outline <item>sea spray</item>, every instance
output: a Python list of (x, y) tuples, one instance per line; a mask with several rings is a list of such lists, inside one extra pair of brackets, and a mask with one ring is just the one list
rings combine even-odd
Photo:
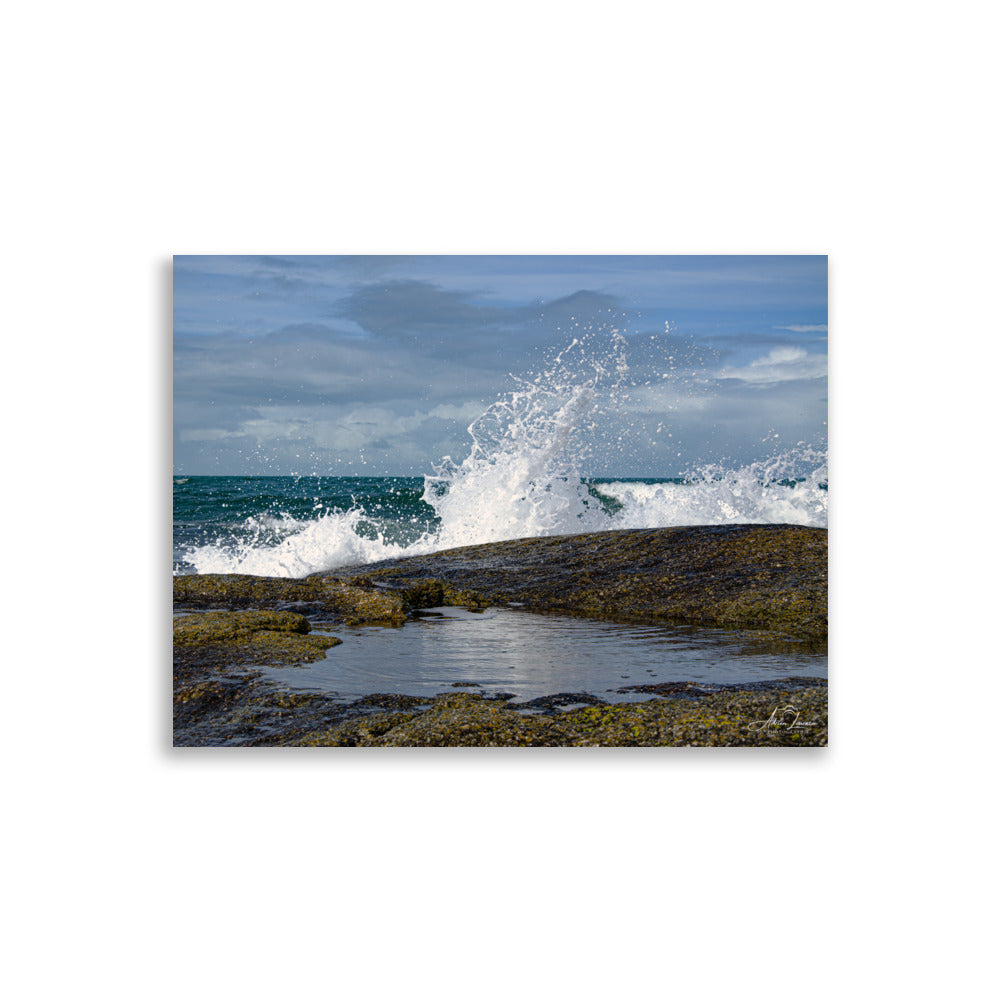
[(608, 528), (605, 508), (583, 482), (581, 471), (589, 450), (581, 431), (595, 428), (610, 400), (614, 400), (628, 373), (626, 338), (614, 328), (605, 337), (594, 333), (575, 339), (538, 372), (526, 379), (516, 379), (518, 389), (500, 398), (467, 428), (473, 444), (469, 456), (459, 465), (446, 458), (426, 480), (424, 499), (438, 514), (441, 526), (434, 543), (446, 547)]
[[(537, 372), (515, 382), (516, 389), (500, 397), (469, 426), (470, 454), (459, 463), (446, 456), (423, 481), (422, 493), (413, 480), (367, 478), (355, 497), (351, 480), (324, 478), (322, 490), (336, 499), (317, 497), (308, 513), (300, 503), (293, 517), (273, 504), (268, 512), (255, 511), (240, 523), (214, 527), (204, 542), (181, 544), (175, 555), (175, 572), (234, 573), (290, 577), (490, 541), (623, 528), (739, 523), (787, 523), (825, 527), (827, 520), (827, 474), (825, 449), (802, 444), (740, 468), (705, 464), (676, 479), (587, 480), (583, 474), (594, 433), (615, 425), (629, 392), (626, 339), (616, 330), (608, 336), (576, 339)], [(175, 480), (175, 491), (191, 490), (198, 477), (185, 477), (187, 484)], [(251, 496), (242, 496), (232, 506), (253, 503)]]
[(686, 525), (781, 523), (820, 527), (827, 526), (828, 481), (826, 452), (800, 442), (795, 448), (739, 468), (728, 468), (718, 464), (707, 464), (689, 472), (681, 479), (663, 482), (621, 481), (594, 484), (592, 488), (600, 495), (610, 498), (616, 504), (615, 527), (626, 528), (666, 527)]

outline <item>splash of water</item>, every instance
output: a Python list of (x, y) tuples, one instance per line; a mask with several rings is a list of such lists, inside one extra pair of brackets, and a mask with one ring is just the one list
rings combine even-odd
[(589, 449), (580, 441), (580, 430), (600, 417), (602, 390), (609, 399), (627, 374), (625, 338), (615, 331), (606, 360), (591, 362), (577, 338), (532, 380), (519, 380), (518, 390), (499, 399), (467, 428), (473, 443), (469, 456), (459, 465), (447, 457), (425, 481), (424, 500), (436, 510), (442, 524), (435, 542), (441, 547), (598, 529), (603, 511), (582, 483), (581, 467)]

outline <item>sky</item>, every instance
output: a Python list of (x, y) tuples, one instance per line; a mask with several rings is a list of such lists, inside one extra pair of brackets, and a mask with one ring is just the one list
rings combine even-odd
[(175, 256), (173, 262), (174, 368), (174, 472), (181, 475), (423, 475), (447, 457), (460, 463), (473, 446), (468, 426), (495, 401), (537, 380), (561, 354), (568, 379), (596, 386), (596, 410), (577, 433), (586, 456), (581, 473), (593, 476), (675, 476), (712, 462), (736, 467), (805, 444), (825, 447), (827, 428), (827, 256), (481, 256), (262, 256)]

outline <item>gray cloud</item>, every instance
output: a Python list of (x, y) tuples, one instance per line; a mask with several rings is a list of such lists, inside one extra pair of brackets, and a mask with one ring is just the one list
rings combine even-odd
[(458, 327), (472, 330), (482, 325), (494, 325), (505, 317), (504, 310), (472, 304), (473, 293), (448, 291), (428, 282), (409, 280), (357, 286), (340, 304), (337, 314), (352, 320), (368, 332), (392, 340), (420, 340), (430, 336), (439, 338)]

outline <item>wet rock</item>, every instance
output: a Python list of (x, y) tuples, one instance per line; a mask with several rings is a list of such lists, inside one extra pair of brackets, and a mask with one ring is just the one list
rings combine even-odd
[(426, 697), (397, 694), (377, 693), (364, 696), (352, 702), (350, 708), (354, 710), (390, 709), (396, 711), (426, 705), (430, 703), (432, 699)]
[(603, 705), (607, 703), (601, 699), (584, 692), (575, 693), (561, 693), (539, 697), (525, 702), (512, 703), (509, 707), (519, 710), (528, 710), (554, 713), (563, 709), (567, 706), (590, 705)]
[(365, 566), (366, 579), (406, 594), (414, 587), (427, 596), (437, 584), (441, 591), (474, 592), (484, 601), (519, 604), (528, 611), (548, 611), (628, 622), (663, 622), (750, 630), (822, 641), (827, 633), (827, 530), (789, 525), (735, 525), (628, 530), (507, 541), (451, 550)]
[(626, 686), (618, 689), (619, 693), (629, 692), (646, 693), (667, 696), (687, 698), (697, 698), (706, 697), (719, 690), (717, 685), (708, 686), (694, 682), (685, 681), (681, 682), (675, 682), (655, 683)]
[(457, 606), (475, 609), (487, 607), (490, 601), (477, 591), (457, 589), (438, 580), (421, 580), (406, 587), (401, 593), (408, 608), (415, 610), (427, 608), (447, 606)]

